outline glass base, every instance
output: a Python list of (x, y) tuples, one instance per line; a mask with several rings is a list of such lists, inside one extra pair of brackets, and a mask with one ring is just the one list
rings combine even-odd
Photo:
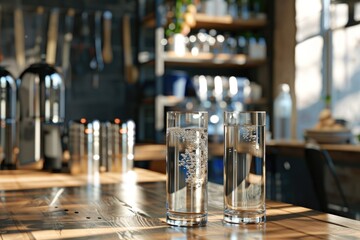
[(169, 224), (174, 226), (187, 227), (196, 227), (205, 226), (207, 222), (207, 214), (187, 214), (181, 213), (183, 214), (177, 214), (167, 212), (166, 222)]
[(230, 214), (224, 213), (224, 221), (229, 223), (240, 224), (256, 224), (265, 223), (266, 221), (266, 217), (265, 212), (260, 214), (258, 212), (254, 213), (248, 213), (250, 212), (243, 213), (239, 212), (241, 213), (234, 214)]

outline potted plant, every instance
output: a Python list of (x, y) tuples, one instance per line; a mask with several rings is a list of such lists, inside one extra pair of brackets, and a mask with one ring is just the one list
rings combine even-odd
[(192, 1), (193, 0), (176, 0), (175, 4), (174, 15), (168, 26), (166, 30), (166, 34), (168, 41), (169, 50), (173, 52), (178, 55), (185, 55), (186, 49), (186, 37), (189, 33), (192, 27), (196, 24), (195, 20), (196, 8)]

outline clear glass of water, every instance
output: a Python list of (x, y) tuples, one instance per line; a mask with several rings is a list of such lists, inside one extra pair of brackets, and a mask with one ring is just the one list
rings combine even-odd
[(224, 155), (224, 221), (231, 223), (262, 223), (266, 221), (265, 192), (265, 133), (266, 113), (262, 111), (252, 111), (248, 112), (224, 112), (224, 146), (225, 150)]
[(178, 226), (204, 226), (207, 222), (207, 205), (208, 199), (207, 195), (208, 169), (208, 135), (207, 131), (208, 123), (208, 112), (181, 112), (173, 111), (167, 113), (167, 121), (166, 144), (167, 149), (166, 162), (166, 173), (167, 175), (166, 188), (167, 199), (166, 204), (167, 209), (166, 222), (171, 225)]

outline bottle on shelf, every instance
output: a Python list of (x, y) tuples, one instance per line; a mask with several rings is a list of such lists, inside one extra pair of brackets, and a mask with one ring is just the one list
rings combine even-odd
[(239, 4), (240, 6), (240, 11), (239, 9), (240, 14), (240, 18), (246, 20), (250, 18), (250, 17), (249, 0), (241, 0)]
[(239, 14), (238, 12), (238, 8), (237, 1), (235, 0), (229, 0), (228, 7), (228, 13), (231, 17), (236, 18), (238, 18)]
[(274, 128), (273, 132), (274, 136), (274, 139), (279, 140), (287, 140), (291, 139), (291, 124), (292, 106), (292, 102), (290, 92), (290, 88), (288, 84), (283, 83), (279, 85), (279, 92), (274, 102)]
[(250, 37), (248, 39), (249, 49), (248, 54), (250, 58), (255, 59), (263, 60), (266, 59), (266, 54), (267, 50), (265, 38), (263, 37), (256, 37), (252, 35), (250, 35)]

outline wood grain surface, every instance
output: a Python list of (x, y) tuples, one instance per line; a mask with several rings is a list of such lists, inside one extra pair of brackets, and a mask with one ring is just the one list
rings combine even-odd
[(187, 228), (171, 227), (164, 222), (165, 212), (165, 175), (160, 174), (137, 168), (133, 173), (125, 175), (107, 173), (100, 175), (98, 182), (89, 182), (86, 176), (74, 176), (63, 174), (53, 174), (42, 172), (20, 171), (2, 171), (0, 181), (0, 239), (7, 239), (217, 239), (287, 239), (291, 238), (312, 239), (360, 239), (360, 222), (332, 215), (320, 213), (309, 209), (288, 204), (268, 201), (267, 206), (267, 222), (262, 225), (227, 225), (222, 220), (222, 211), (223, 205), (222, 186), (209, 183), (209, 220), (206, 227), (196, 228)]

